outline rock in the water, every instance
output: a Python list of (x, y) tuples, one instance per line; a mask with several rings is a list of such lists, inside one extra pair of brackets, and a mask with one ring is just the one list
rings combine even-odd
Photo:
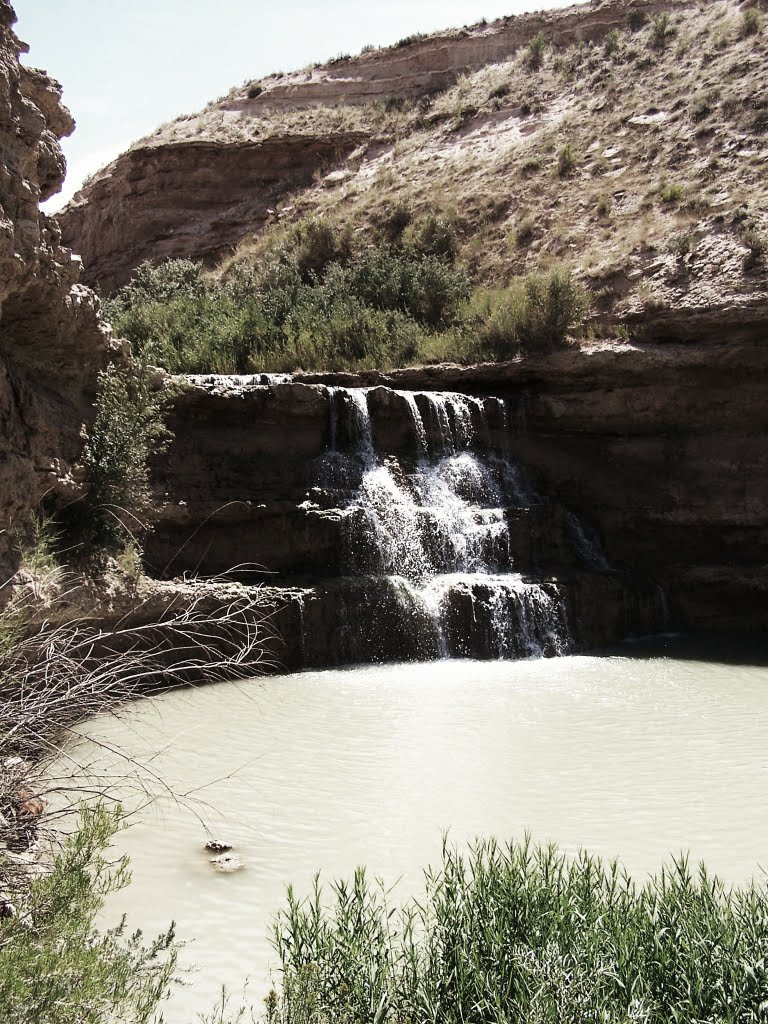
[(209, 840), (205, 845), (206, 850), (213, 853), (220, 854), (228, 852), (232, 850), (232, 845), (218, 840)]
[(210, 862), (217, 871), (224, 873), (232, 873), (242, 869), (244, 865), (238, 857), (228, 853), (224, 853), (210, 859)]

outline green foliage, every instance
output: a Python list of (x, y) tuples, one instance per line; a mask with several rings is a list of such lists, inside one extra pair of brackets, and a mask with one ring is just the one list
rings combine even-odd
[(53, 573), (57, 573), (60, 568), (55, 552), (58, 533), (53, 516), (39, 511), (30, 514), (23, 528), (16, 530), (17, 548), (21, 565), (34, 579), (39, 580)]
[(693, 249), (693, 241), (690, 235), (684, 234), (671, 239), (667, 246), (667, 251), (681, 259), (690, 254)]
[(126, 885), (129, 879), (126, 859), (110, 862), (105, 855), (110, 840), (119, 827), (119, 811), (111, 813), (99, 806), (82, 809), (80, 826), (54, 859), (50, 873), (34, 879), (16, 917), (0, 920), (0, 1017), (4, 1024), (105, 1024), (116, 1020), (124, 1024), (146, 1024), (154, 1019), (156, 1008), (166, 994), (175, 970), (177, 950), (172, 929), (146, 944), (141, 933), (127, 934), (124, 922), (109, 931), (98, 931), (93, 924), (107, 894)]
[(401, 240), (404, 232), (413, 220), (413, 212), (409, 203), (405, 200), (399, 198), (387, 212), (381, 225), (381, 229), (385, 240), (390, 243), (395, 243)]
[(528, 67), (533, 70), (537, 70), (541, 67), (546, 46), (546, 41), (543, 35), (539, 33), (529, 41), (525, 60)]
[(567, 143), (559, 150), (557, 160), (556, 169), (557, 177), (562, 179), (571, 175), (575, 169), (576, 165), (576, 156), (570, 143)]
[(598, 200), (597, 207), (596, 207), (598, 216), (602, 219), (606, 219), (610, 216), (612, 208), (611, 198), (605, 195), (601, 195)]
[(628, 13), (627, 20), (628, 29), (633, 32), (638, 31), (643, 28), (646, 23), (646, 15), (642, 10), (633, 9)]
[(530, 215), (524, 215), (517, 223), (515, 228), (514, 237), (515, 245), (520, 248), (529, 244), (532, 240), (535, 234), (535, 223)]
[(309, 218), (292, 227), (268, 250), (258, 268), (242, 262), (231, 266), (222, 282), (204, 277), (199, 267), (186, 261), (172, 261), (159, 267), (141, 266), (135, 280), (109, 305), (114, 328), (129, 339), (140, 357), (174, 372), (206, 372), (243, 373), (251, 371), (385, 367), (412, 360), (433, 331), (445, 330), (454, 322), (469, 291), (464, 275), (454, 264), (459, 244), (453, 220), (443, 215), (429, 214), (414, 220), (407, 204), (397, 204), (381, 228), (378, 244), (355, 243), (351, 229), (322, 218)]
[(428, 213), (409, 225), (403, 239), (405, 245), (413, 248), (417, 253), (442, 259), (452, 264), (458, 255), (459, 241), (456, 227), (452, 218), (442, 214)]
[(682, 200), (684, 196), (684, 190), (682, 186), (677, 184), (663, 184), (659, 193), (659, 197), (662, 203), (666, 205), (670, 205), (679, 204)]
[(741, 241), (747, 248), (747, 252), (744, 258), (744, 270), (749, 271), (759, 267), (765, 263), (768, 252), (768, 237), (760, 233), (756, 228), (748, 228), (741, 232)]
[(475, 354), (480, 357), (508, 359), (519, 353), (548, 352), (563, 346), (571, 329), (583, 318), (589, 306), (587, 294), (568, 271), (553, 271), (547, 274), (533, 274), (513, 283), (505, 290), (480, 292), (474, 297), (473, 310), (477, 319)]
[(653, 17), (651, 24), (651, 46), (655, 49), (664, 49), (670, 37), (677, 33), (671, 22), (670, 15), (664, 12)]
[[(170, 436), (163, 422), (164, 396), (151, 385), (150, 375), (145, 365), (133, 362), (123, 366), (111, 366), (100, 373), (95, 416), (83, 454), (88, 489), (84, 503), (71, 507), (70, 527), (81, 533), (89, 545), (120, 550), (141, 525), (141, 516), (148, 500), (148, 460), (167, 446)], [(176, 295), (170, 299), (170, 308), (180, 301)], [(166, 267), (164, 275), (172, 274), (174, 268)], [(152, 300), (155, 306), (163, 306), (156, 300)]]
[[(326, 218), (318, 217), (309, 217), (298, 222), (292, 229), (282, 251), (284, 256), (294, 260), (303, 282), (308, 283), (317, 277), (321, 277), (332, 263), (346, 263), (352, 255), (352, 232), (350, 224), (342, 227)], [(282, 253), (278, 250), (278, 256)]]
[(742, 18), (742, 35), (747, 36), (752, 36), (760, 33), (762, 26), (762, 19), (758, 10), (754, 8), (749, 8), (743, 11)]
[(620, 44), (621, 36), (618, 30), (613, 29), (606, 34), (603, 47), (606, 57), (611, 57), (618, 51)]
[(427, 38), (425, 33), (418, 32), (402, 38), (396, 43), (394, 45), (394, 49), (408, 47), (422, 39)]
[(763, 885), (728, 890), (702, 866), (694, 874), (684, 857), (641, 885), (631, 880), (615, 862), (606, 863), (583, 852), (570, 861), (553, 846), (535, 847), (527, 840), (502, 846), (491, 840), (479, 841), (465, 856), (445, 847), (440, 868), (426, 872), (426, 897), (397, 911), (389, 906), (388, 893), (370, 885), (360, 869), (351, 884), (337, 882), (324, 894), (317, 880), (310, 898), (301, 902), (289, 888), (287, 909), (277, 919), (273, 939), (283, 967), (282, 993), (267, 998), (268, 1024), (318, 1024), (325, 1021), (382, 1024), (491, 1024), (608, 1024), (650, 1024), (765, 1021), (768, 998), (768, 893)]

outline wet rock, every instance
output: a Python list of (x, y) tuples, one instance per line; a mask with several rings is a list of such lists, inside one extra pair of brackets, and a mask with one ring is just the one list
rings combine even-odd
[(222, 873), (233, 873), (242, 869), (244, 865), (240, 858), (230, 853), (223, 853), (210, 859), (210, 862), (216, 870)]
[(233, 849), (232, 845), (218, 840), (209, 840), (205, 845), (205, 850), (218, 854), (227, 853)]

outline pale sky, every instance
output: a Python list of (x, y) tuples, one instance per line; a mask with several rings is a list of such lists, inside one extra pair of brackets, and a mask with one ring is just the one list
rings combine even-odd
[(131, 0), (12, 0), (18, 17), (17, 34), (31, 46), (26, 63), (45, 69), (65, 86), (63, 98), (78, 123), (75, 134), (63, 143), (69, 169), (63, 193), (46, 205), (53, 211), (74, 193), (85, 176), (103, 166), (135, 141), (166, 121), (197, 110), (244, 81), (330, 59), (340, 53), (357, 53), (365, 44), (388, 45), (414, 32), (427, 32), (528, 11), (565, 6), (574, 0), (388, 0), (382, 3), (351, 0)]

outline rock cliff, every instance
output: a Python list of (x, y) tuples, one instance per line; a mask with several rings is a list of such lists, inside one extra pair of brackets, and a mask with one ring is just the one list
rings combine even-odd
[(18, 57), (28, 49), (14, 34), (15, 15), (7, 0), (0, 0), (0, 273), (0, 560), (4, 580), (13, 568), (12, 541), (14, 528), (23, 526), (26, 514), (51, 492), (65, 498), (78, 491), (71, 472), (82, 449), (83, 430), (93, 399), (95, 378), (108, 350), (107, 329), (98, 321), (96, 296), (79, 282), (80, 261), (62, 246), (58, 224), (40, 212), (38, 204), (60, 190), (66, 168), (58, 140), (73, 131), (73, 119), (60, 102), (61, 88), (43, 72), (21, 65)]

